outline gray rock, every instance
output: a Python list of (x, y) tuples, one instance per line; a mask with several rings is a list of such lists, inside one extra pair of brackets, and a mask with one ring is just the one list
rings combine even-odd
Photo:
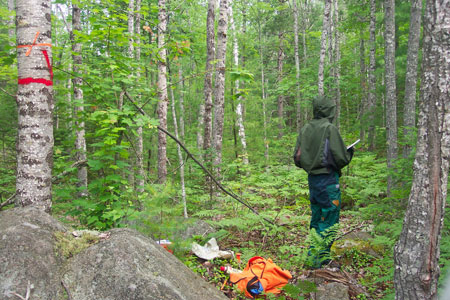
[(186, 227), (185, 229), (181, 231), (176, 233), (176, 236), (183, 240), (186, 240), (196, 235), (199, 236), (206, 237), (207, 235), (216, 231), (211, 225), (206, 222), (202, 220), (197, 219), (189, 219), (186, 223)]
[(20, 299), (13, 293), (17, 293), (25, 298), (28, 286), (33, 287), (31, 291), (32, 299), (56, 299), (57, 292), (60, 288), (60, 270), (58, 266), (61, 262), (54, 250), (54, 240), (52, 232), (57, 231), (65, 231), (65, 228), (58, 222), (45, 213), (34, 207), (21, 208), (15, 208), (1, 212), (0, 217), (0, 299)]
[(349, 298), (349, 289), (347, 285), (341, 283), (335, 282), (331, 282), (329, 283), (324, 283), (318, 286), (315, 294), (315, 298), (313, 299), (320, 300), (348, 300)]
[(113, 229), (110, 238), (90, 247), (72, 259), (63, 279), (74, 299), (132, 299), (136, 300), (143, 299), (227, 299), (223, 294), (200, 278), (159, 245), (133, 230), (127, 229)]
[(133, 230), (127, 229), (112, 229), (108, 238), (103, 239), (69, 259), (57, 255), (55, 232), (67, 232), (66, 228), (46, 213), (34, 208), (29, 207), (12, 209), (0, 212), (0, 299), (18, 299), (16, 293), (24, 298), (30, 288), (30, 299), (67, 299), (67, 292), (72, 300), (101, 300), (177, 299), (196, 300), (227, 299), (222, 293), (191, 271), (174, 256), (170, 254), (150, 239)]

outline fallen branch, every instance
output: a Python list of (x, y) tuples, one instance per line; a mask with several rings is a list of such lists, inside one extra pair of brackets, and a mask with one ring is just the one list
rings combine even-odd
[(351, 233), (359, 229), (363, 228), (366, 224), (365, 222), (362, 222), (360, 225), (356, 226), (348, 231), (339, 235), (335, 240), (338, 240)]
[(23, 300), (29, 300), (30, 298), (31, 293), (31, 289), (35, 288), (34, 287), (30, 282), (31, 281), (28, 281), (26, 294), (25, 297), (24, 297), (19, 294), (15, 292), (11, 292), (11, 294), (12, 294)]
[[(206, 174), (216, 185), (219, 189), (246, 207), (255, 214), (259, 216), (270, 224), (275, 225), (274, 222), (262, 216), (252, 207), (239, 198), (237, 195), (230, 191), (229, 191), (224, 187), (218, 181), (204, 165), (198, 160), (195, 157), (185, 146), (181, 141), (180, 141), (173, 135), (165, 129), (159, 126), (156, 126), (158, 130), (163, 132), (174, 140), (178, 144), (180, 145), (183, 150), (187, 153), (187, 158), (191, 158), (195, 163), (201, 167), (201, 168)], [(147, 115), (145, 111), (140, 107), (136, 103), (124, 88), (125, 95), (127, 98), (139, 112), (143, 115)]]
[(65, 281), (61, 281), (61, 284), (65, 290), (67, 295), (67, 299), (70, 300), (72, 300), (70, 292), (67, 286), (64, 282)]

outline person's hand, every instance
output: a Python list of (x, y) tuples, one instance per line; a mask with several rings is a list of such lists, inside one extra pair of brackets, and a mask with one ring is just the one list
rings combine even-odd
[(347, 152), (351, 155), (349, 156), (353, 157), (354, 151), (354, 147), (350, 147), (352, 148), (347, 149)]

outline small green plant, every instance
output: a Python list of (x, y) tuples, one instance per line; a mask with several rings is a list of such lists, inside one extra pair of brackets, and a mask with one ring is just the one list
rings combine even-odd
[(98, 242), (99, 241), (99, 237), (88, 232), (83, 234), (79, 237), (74, 237), (72, 234), (64, 232), (55, 232), (54, 236), (56, 240), (55, 246), (55, 250), (57, 254), (62, 256), (63, 258), (68, 259), (83, 251), (85, 249)]

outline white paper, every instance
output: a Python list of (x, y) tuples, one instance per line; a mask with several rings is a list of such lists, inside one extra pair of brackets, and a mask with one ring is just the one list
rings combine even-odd
[(347, 150), (353, 147), (358, 143), (360, 142), (360, 139), (357, 140), (353, 143), (347, 147)]

